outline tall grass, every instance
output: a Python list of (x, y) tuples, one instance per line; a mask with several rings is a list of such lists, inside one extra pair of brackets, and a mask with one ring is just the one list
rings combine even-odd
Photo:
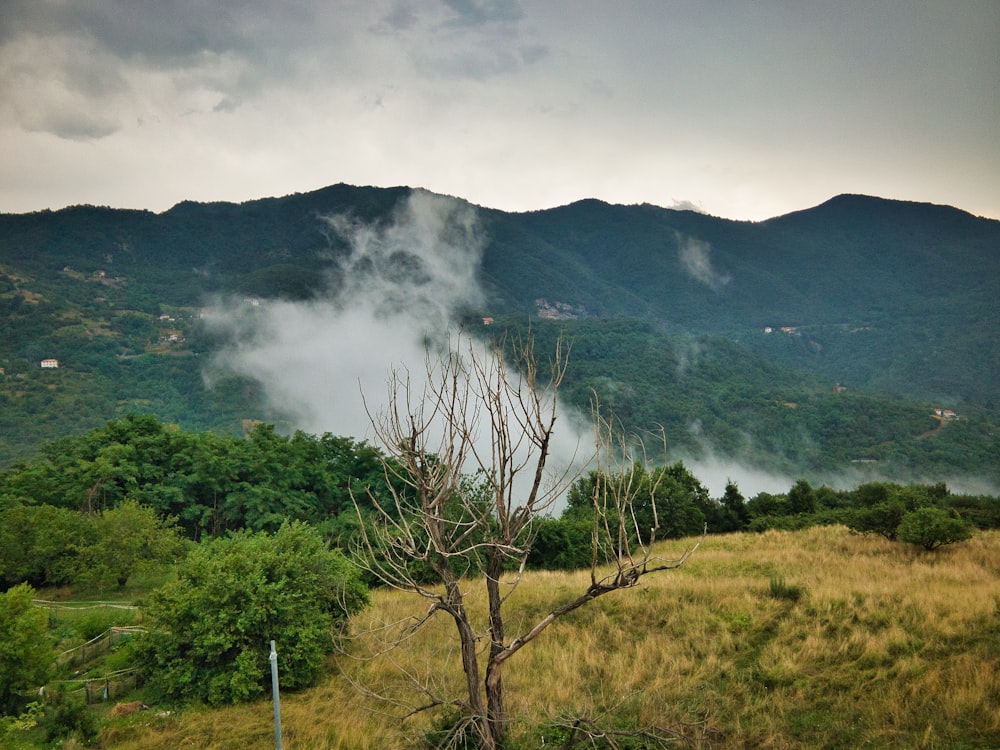
[[(886, 748), (997, 748), (1000, 738), (1000, 532), (985, 532), (964, 543), (929, 554), (878, 538), (855, 536), (839, 526), (797, 531), (710, 537), (683, 569), (645, 578), (637, 589), (614, 593), (564, 617), (509, 662), (505, 682), (515, 744), (527, 748), (540, 747), (544, 727), (582, 716), (617, 726), (701, 724), (706, 745), (715, 748), (881, 747)], [(328, 678), (317, 688), (282, 697), (282, 717), (286, 749), (390, 750), (417, 747), (435, 712), (399, 718), (439, 694), (461, 697), (461, 672), (450, 624), (442, 614), (387, 655), (376, 655), (383, 640), (375, 626), (425, 616), (428, 603), (398, 592), (380, 591), (354, 623), (355, 638), (348, 654), (331, 659)], [(189, 748), (254, 750), (274, 747), (271, 706), (267, 702), (213, 711), (194, 709), (163, 716), (156, 708), (110, 724), (101, 737), (102, 749)], [(510, 636), (587, 586), (588, 573), (531, 573), (510, 599)], [(470, 607), (484, 617), (479, 581), (469, 581)], [(392, 697), (392, 704), (377, 700), (368, 691)], [(676, 542), (663, 551), (667, 556), (681, 546)]]

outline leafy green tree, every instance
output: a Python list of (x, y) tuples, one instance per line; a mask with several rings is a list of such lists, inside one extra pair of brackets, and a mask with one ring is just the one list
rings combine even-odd
[(335, 635), (349, 616), (367, 604), (367, 590), (360, 580), (360, 573), (339, 551), (327, 549), (319, 532), (303, 522), (284, 523), (275, 533), (245, 531), (201, 544), (180, 565), (176, 579), (152, 593), (147, 610), (155, 629), (137, 648), (154, 686), (176, 699), (204, 701), (214, 705), (254, 699), (265, 693), (269, 672), (268, 656), (270, 640), (275, 640), (280, 659), (283, 685), (291, 689), (311, 684), (321, 668), (323, 658), (336, 647)]
[(948, 495), (947, 489), (943, 484), (932, 487), (914, 484), (903, 486), (888, 482), (876, 482), (859, 485), (854, 491), (845, 493), (849, 503), (854, 507), (847, 512), (846, 523), (853, 531), (864, 534), (876, 533), (891, 541), (896, 540), (898, 536), (898, 527), (905, 516), (910, 512), (923, 507), (938, 506)]
[(807, 514), (815, 512), (817, 507), (817, 500), (815, 491), (809, 483), (805, 480), (799, 479), (790, 490), (787, 497), (788, 509), (791, 514)]
[(656, 493), (667, 499), (658, 515), (660, 528), (659, 538), (679, 538), (698, 535), (704, 532), (708, 515), (714, 514), (718, 506), (711, 500), (707, 489), (681, 461), (653, 470), (653, 475), (662, 475), (662, 480), (658, 476), (652, 481), (660, 486)]
[(150, 566), (169, 563), (184, 552), (184, 541), (174, 526), (173, 521), (159, 519), (152, 508), (141, 506), (134, 500), (127, 500), (117, 507), (104, 511), (94, 518), (95, 541), (81, 550), (80, 562), (83, 569), (80, 579), (102, 586), (115, 584), (122, 589), (132, 574)]
[(0, 512), (0, 582), (6, 587), (25, 582), (35, 586), (57, 586), (73, 581), (78, 572), (78, 551), (92, 542), (94, 530), (87, 517), (77, 512), (48, 505), (9, 508)]
[(47, 636), (47, 614), (32, 605), (34, 589), (27, 584), (20, 584), (0, 594), (0, 709), (5, 714), (18, 712), (16, 693), (44, 684), (50, 674), (53, 662), (53, 652)]
[(567, 509), (563, 516), (567, 519), (592, 517), (595, 486), (599, 486), (602, 494), (628, 493), (632, 500), (630, 507), (630, 518), (624, 520), (633, 538), (647, 544), (653, 536), (659, 539), (699, 535), (705, 527), (707, 513), (714, 513), (719, 507), (711, 501), (707, 490), (681, 462), (647, 469), (641, 462), (635, 462), (630, 469), (616, 476), (600, 472), (591, 472), (574, 482), (567, 494)]
[(189, 538), (215, 537), (240, 528), (274, 531), (286, 520), (302, 520), (318, 526), (345, 542), (356, 519), (352, 497), (366, 498), (368, 490), (384, 496), (387, 479), (381, 463), (381, 451), (364, 443), (326, 434), (318, 438), (299, 431), (290, 437), (279, 435), (272, 425), (259, 425), (246, 439), (183, 431), (148, 415), (130, 414), (80, 436), (65, 438), (47, 445), (37, 460), (19, 463), (0, 474), (0, 509), (44, 504), (96, 514), (131, 500), (154, 509), (161, 518), (174, 517)]
[(940, 508), (932, 507), (923, 507), (906, 514), (900, 522), (897, 532), (898, 538), (902, 541), (921, 546), (926, 550), (931, 551), (945, 545), (960, 542), (970, 538), (973, 531), (971, 525)]
[(722, 518), (723, 522), (722, 527), (717, 530), (723, 532), (743, 530), (749, 522), (750, 516), (745, 499), (734, 481), (728, 480), (721, 501), (722, 508), (724, 512)]
[(767, 492), (760, 492), (748, 501), (747, 508), (752, 521), (765, 518), (786, 515), (788, 511), (787, 501), (785, 496), (772, 494)]

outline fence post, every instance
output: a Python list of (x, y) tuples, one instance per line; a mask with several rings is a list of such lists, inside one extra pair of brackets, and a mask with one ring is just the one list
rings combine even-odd
[(282, 750), (283, 746), (282, 739), (280, 717), (280, 703), (277, 660), (277, 654), (275, 648), (275, 640), (270, 640), (270, 652), (269, 659), (271, 668), (272, 688), (274, 711), (276, 746), (276, 750)]

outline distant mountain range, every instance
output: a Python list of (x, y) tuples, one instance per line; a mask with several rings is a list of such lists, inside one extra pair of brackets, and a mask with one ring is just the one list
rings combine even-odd
[[(894, 479), (945, 478), (962, 474), (1000, 481), (1000, 445), (995, 428), (1000, 410), (1000, 223), (941, 206), (844, 194), (814, 208), (760, 222), (740, 222), (648, 205), (620, 206), (589, 199), (543, 212), (507, 213), (453, 201), (475, 225), (445, 243), (477, 242), (475, 282), (481, 288), (452, 311), (486, 336), (502, 327), (530, 325), (543, 340), (559, 329), (575, 338), (569, 394), (582, 403), (600, 389), (635, 430), (664, 424), (670, 443), (683, 452), (711, 451), (822, 480), (824, 472), (873, 463)], [(190, 362), (223, 344), (199, 323), (199, 311), (220, 294), (253, 301), (304, 300), (337, 294), (338, 285), (367, 283), (344, 272), (344, 259), (354, 251), (346, 228), (388, 227), (415, 192), (407, 188), (385, 189), (337, 185), (313, 192), (244, 203), (181, 203), (163, 214), (87, 206), (0, 217), (0, 396), (0, 462), (31, 454), (42, 443), (138, 408), (194, 428), (237, 431), (242, 419), (270, 418), (258, 382), (237, 376), (207, 389)], [(395, 277), (419, 285), (440, 271), (398, 237), (379, 261), (380, 284)], [(456, 232), (454, 221), (425, 231)], [(42, 373), (43, 358), (61, 363)]]

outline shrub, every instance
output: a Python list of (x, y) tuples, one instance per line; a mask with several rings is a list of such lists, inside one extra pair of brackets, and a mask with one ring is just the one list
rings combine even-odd
[(84, 744), (89, 744), (97, 737), (98, 731), (97, 721), (93, 711), (84, 703), (76, 700), (64, 699), (46, 706), (41, 724), (45, 731), (47, 741), (51, 743), (76, 738)]
[(367, 591), (356, 568), (338, 551), (327, 549), (318, 531), (303, 523), (284, 524), (275, 534), (242, 532), (200, 545), (179, 566), (177, 578), (151, 594), (148, 612), (154, 624), (154, 630), (136, 649), (149, 674), (151, 686), (173, 698), (203, 701), (216, 705), (260, 698), (269, 683), (269, 641), (276, 641), (283, 687), (294, 688), (310, 685), (320, 670), (324, 656), (334, 650), (336, 629), (344, 624), (348, 616), (367, 604)]

